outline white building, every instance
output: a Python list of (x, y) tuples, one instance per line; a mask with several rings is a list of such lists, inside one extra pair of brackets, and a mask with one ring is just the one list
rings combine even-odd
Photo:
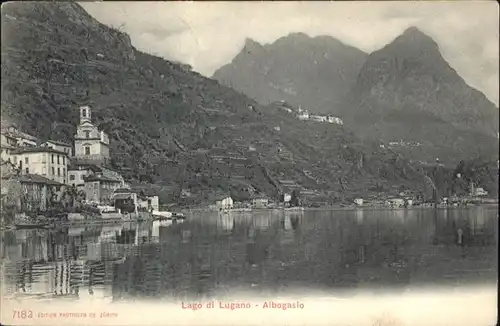
[(1, 149), (1, 153), (0, 157), (3, 161), (7, 161), (11, 160), (11, 156), (12, 152), (13, 151), (17, 148), (16, 147), (7, 143), (7, 140), (10, 138), (4, 138), (4, 135), (2, 135), (2, 142), (0, 147)]
[(19, 148), (13, 151), (11, 156), (11, 160), (20, 170), (22, 174), (35, 174), (43, 176), (48, 179), (62, 183), (67, 184), (68, 180), (67, 176), (68, 168), (70, 161), (68, 153), (61, 152), (49, 147), (25, 147), (23, 148)]
[(102, 172), (102, 169), (95, 165), (87, 164), (80, 164), (76, 163), (69, 166), (68, 169), (68, 182), (71, 186), (80, 187), (84, 187), (85, 182), (84, 178)]
[(38, 139), (35, 137), (26, 133), (19, 131), (16, 127), (12, 126), (9, 127), (5, 129), (4, 128), (4, 132), (8, 133), (16, 139), (16, 146), (19, 147), (31, 146), (32, 147), (36, 146), (37, 144)]
[(474, 189), (473, 197), (474, 196), (484, 196), (488, 195), (488, 193), (485, 189), (481, 187), (478, 187)]
[(269, 204), (269, 199), (265, 198), (256, 198), (252, 199), (252, 207), (257, 208), (266, 208)]
[(338, 124), (339, 125), (343, 125), (343, 120), (337, 117), (331, 116), (327, 116), (327, 122), (332, 123)]
[(323, 116), (316, 115), (312, 115), (311, 114), (310, 119), (317, 122), (325, 122), (327, 121), (327, 117)]
[(0, 134), (1, 138), (0, 145), (1, 149), (1, 153), (0, 158), (6, 161), (12, 160), (12, 152), (18, 148), (28, 146), (34, 147), (37, 143), (36, 137), (21, 132), (16, 128), (12, 126), (2, 128)]
[(66, 153), (70, 156), (72, 156), (73, 148), (74, 147), (70, 144), (64, 142), (52, 140), (49, 140), (42, 144), (42, 146), (49, 147), (61, 152), (65, 152)]
[(310, 117), (309, 112), (306, 110), (299, 110), (299, 112), (297, 116), (299, 120), (308, 120)]
[(397, 208), (404, 207), (405, 203), (405, 200), (402, 198), (391, 198), (386, 201), (386, 205), (388, 206)]
[(89, 160), (101, 163), (107, 162), (110, 158), (109, 147), (109, 136), (104, 132), (99, 130), (91, 121), (91, 108), (87, 106), (80, 107), (80, 123), (77, 128), (77, 132), (75, 136), (75, 152), (74, 154), (77, 159)]
[(156, 195), (147, 195), (145, 196), (147, 197), (143, 198), (138, 197), (138, 199), (137, 203), (139, 208), (144, 208), (148, 210), (152, 208), (154, 212), (155, 211), (159, 211), (159, 197)]
[(233, 207), (233, 199), (229, 196), (224, 196), (216, 200), (216, 205), (219, 210), (224, 209), (232, 209)]
[(363, 199), (361, 198), (356, 198), (355, 200), (354, 198), (354, 203), (359, 206), (363, 205)]

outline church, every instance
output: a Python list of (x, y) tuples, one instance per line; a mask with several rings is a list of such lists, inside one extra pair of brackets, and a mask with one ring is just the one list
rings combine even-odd
[(75, 145), (74, 158), (78, 161), (92, 162), (99, 165), (104, 165), (108, 163), (110, 159), (109, 144), (109, 136), (104, 131), (100, 131), (92, 122), (91, 118), (92, 112), (90, 106), (82, 106), (80, 109), (80, 122), (77, 128), (77, 132), (74, 138), (74, 147)]

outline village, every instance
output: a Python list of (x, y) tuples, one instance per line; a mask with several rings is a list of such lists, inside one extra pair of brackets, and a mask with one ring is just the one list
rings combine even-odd
[[(89, 106), (79, 107), (80, 118), (73, 144), (52, 140), (41, 141), (33, 136), (22, 132), (12, 125), (2, 123), (1, 136), (1, 149), (2, 207), (3, 211), (10, 209), (17, 213), (36, 214), (49, 211), (56, 206), (74, 207), (78, 206), (95, 207), (94, 212), (109, 213), (121, 205), (121, 213), (127, 212), (126, 203), (131, 203), (131, 213), (159, 211), (159, 196), (140, 189), (135, 189), (126, 182), (121, 174), (109, 168), (110, 155), (109, 150), (109, 137), (105, 132), (98, 129), (92, 122), (92, 111)], [(74, 218), (81, 218), (81, 214), (69, 211)]]
[[(2, 208), (7, 217), (9, 209), (13, 212), (33, 215), (49, 212), (53, 215), (55, 205), (68, 213), (69, 219), (84, 220), (89, 213), (100, 214), (101, 218), (118, 219), (145, 218), (153, 215), (171, 217), (173, 213), (161, 210), (158, 194), (148, 189), (131, 187), (120, 173), (110, 168), (109, 136), (103, 131), (98, 129), (92, 121), (92, 109), (88, 106), (81, 106), (79, 110), (80, 119), (72, 144), (50, 139), (42, 142), (34, 136), (21, 132), (14, 126), (3, 123), (1, 131), (1, 148)], [(277, 209), (292, 210), (330, 206), (326, 203), (307, 203), (306, 197), (318, 195), (313, 191), (302, 187), (292, 180), (279, 180), (281, 187), (285, 190), (279, 200), (263, 195), (256, 194), (244, 202), (236, 202), (229, 194), (219, 195), (207, 209), (225, 213), (229, 211), (247, 211), (255, 209)], [(380, 207), (401, 208), (430, 205), (419, 200), (415, 194), (403, 192), (397, 196), (382, 198), (353, 198), (351, 204), (338, 206), (343, 208), (364, 207)], [(442, 198), (432, 204), (442, 206), (457, 206), (480, 200), (484, 202), (488, 194), (484, 189), (471, 184), (469, 198)], [(342, 125), (342, 120), (335, 117), (311, 117), (307, 111), (299, 108), (297, 118), (301, 120), (309, 119)], [(82, 209), (75, 211), (75, 207), (88, 207), (82, 215)]]
[(276, 103), (281, 109), (289, 114), (295, 115), (298, 120), (306, 121), (323, 122), (335, 124), (339, 125), (343, 125), (343, 121), (339, 117), (335, 117), (331, 115), (320, 115), (310, 114), (308, 110), (301, 107), (300, 105), (298, 109), (293, 108), (287, 104), (284, 100), (282, 100)]
[[(73, 144), (54, 140), (41, 141), (35, 137), (21, 131), (13, 125), (2, 122), (1, 135), (1, 189), (3, 217), (2, 225), (14, 222), (14, 216), (39, 215), (55, 214), (54, 207), (60, 208), (59, 213), (63, 212), (68, 213), (68, 220), (85, 221), (89, 215), (97, 215), (104, 219), (116, 220), (129, 219), (140, 219), (154, 215), (161, 217), (171, 217), (176, 213), (161, 210), (158, 195), (149, 189), (131, 186), (120, 173), (110, 168), (109, 136), (103, 131), (98, 129), (92, 121), (92, 109), (88, 106), (81, 106), (79, 110), (80, 121), (77, 126)], [(271, 208), (272, 204), (269, 198), (256, 196), (248, 202), (233, 204), (231, 196), (221, 196), (208, 208), (217, 211), (258, 209)], [(285, 194), (282, 202), (289, 208), (292, 198), (291, 194)]]

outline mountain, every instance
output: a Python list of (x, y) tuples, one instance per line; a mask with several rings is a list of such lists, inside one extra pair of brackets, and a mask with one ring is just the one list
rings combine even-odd
[(316, 113), (326, 113), (335, 112), (350, 88), (355, 82), (359, 71), (366, 59), (367, 54), (358, 49), (344, 44), (335, 38), (327, 36), (310, 37), (302, 33), (293, 33), (268, 45), (262, 45), (248, 38), (241, 52), (228, 64), (220, 68), (214, 73), (213, 78), (225, 85), (235, 89), (263, 104), (268, 104), (275, 101), (284, 100), (296, 106), (301, 105)]
[(376, 138), (386, 142), (419, 142), (420, 146), (401, 146), (398, 150), (416, 159), (429, 160), (439, 159), (456, 164), (460, 160), (480, 156), (498, 156), (498, 125), (499, 113), (498, 108), (479, 91), (469, 86), (445, 60), (440, 53), (439, 47), (433, 39), (416, 28), (411, 27), (389, 44), (369, 55), (359, 74), (348, 99), (342, 107), (342, 118), (358, 135), (371, 139)]
[[(71, 141), (78, 121), (78, 106), (91, 105), (97, 126), (110, 135), (112, 165), (129, 179), (155, 184), (176, 200), (194, 204), (209, 199), (213, 194), (230, 192), (237, 201), (248, 198), (255, 192), (275, 197), (284, 189), (279, 180), (291, 180), (304, 188), (332, 198), (348, 199), (360, 193), (394, 192), (402, 188), (417, 189), (422, 179), (421, 172), (399, 156), (370, 142), (362, 142), (341, 126), (299, 121), (272, 105), (265, 107), (214, 80), (206, 78), (184, 66), (139, 51), (132, 46), (128, 35), (99, 23), (77, 4), (69, 2), (11, 2), (2, 6), (2, 116), (7, 116), (23, 130), (40, 137)], [(181, 199), (179, 189), (185, 190)]]

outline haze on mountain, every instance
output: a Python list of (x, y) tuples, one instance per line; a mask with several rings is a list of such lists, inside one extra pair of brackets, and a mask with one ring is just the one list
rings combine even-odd
[(233, 88), (247, 95), (262, 104), (269, 104), (273, 102), (283, 100), (296, 106), (301, 106), (317, 113), (329, 113), (334, 112), (344, 100), (350, 88), (355, 82), (359, 71), (366, 59), (367, 54), (356, 48), (349, 46), (330, 36), (320, 36), (312, 38), (303, 33), (294, 33), (276, 40), (273, 44), (262, 45), (250, 39), (246, 40), (244, 48), (229, 64), (223, 66), (214, 73), (213, 78), (225, 85)]
[(275, 101), (282, 100), (318, 113), (329, 113), (340, 116), (354, 133), (366, 139), (379, 139), (383, 142), (421, 143), (416, 146), (398, 146), (395, 150), (401, 151), (416, 160), (433, 161), (437, 158), (456, 165), (460, 160), (478, 156), (495, 157), (498, 145), (498, 108), (479, 91), (469, 86), (443, 58), (435, 41), (415, 27), (411, 27), (385, 47), (368, 55), (357, 49), (346, 45), (329, 36), (311, 38), (301, 33), (288, 35), (269, 45), (261, 45), (248, 39), (244, 48), (231, 63), (222, 67), (214, 74), (214, 78), (264, 104)]
[(469, 84), (485, 93), (490, 100), (498, 105), (498, 46), (499, 33), (498, 6), (492, 1), (404, 1), (394, 2), (380, 1), (362, 2), (332, 1), (328, 2), (302, 1), (262, 2), (257, 4), (241, 1), (216, 2), (152, 2), (145, 5), (140, 2), (82, 2), (82, 6), (96, 19), (109, 26), (114, 26), (130, 35), (133, 44), (139, 50), (191, 65), (194, 70), (205, 76), (212, 76), (217, 69), (230, 62), (242, 49), (246, 38), (251, 38), (261, 44), (269, 44), (291, 33), (302, 32), (311, 36), (328, 35), (368, 53), (374, 52), (390, 42), (410, 26), (416, 26), (432, 36), (439, 44), (444, 57)]
[(413, 148), (400, 148), (415, 158), (431, 160), (435, 157), (454, 162), (465, 159), (481, 156), (493, 158), (498, 156), (498, 143), (499, 109), (484, 94), (468, 85), (441, 55), (438, 44), (431, 38), (415, 27), (411, 27), (389, 44), (381, 49), (370, 54), (360, 71), (358, 77), (340, 114), (356, 134), (371, 139), (376, 138), (386, 142), (402, 141), (407, 142), (420, 142), (421, 146)]
[(12, 2), (2, 6), (2, 119), (7, 116), (24, 131), (45, 138), (72, 141), (78, 119), (78, 106), (91, 105), (96, 125), (110, 135), (111, 166), (125, 175), (127, 179), (152, 183), (162, 189), (187, 189), (194, 196), (182, 199), (170, 190), (164, 192), (174, 197), (170, 202), (202, 202), (215, 193), (229, 193), (237, 200), (244, 200), (258, 192), (275, 198), (283, 190), (278, 180), (292, 180), (307, 189), (312, 189), (328, 195), (329, 200), (347, 200), (358, 192), (373, 193), (402, 189), (420, 189), (423, 178), (422, 171), (403, 158), (370, 142), (362, 142), (341, 126), (298, 121), (295, 117), (285, 115), (277, 108), (263, 107), (246, 96), (192, 71), (187, 67), (134, 49), (128, 35), (99, 23), (77, 4), (69, 2)]

